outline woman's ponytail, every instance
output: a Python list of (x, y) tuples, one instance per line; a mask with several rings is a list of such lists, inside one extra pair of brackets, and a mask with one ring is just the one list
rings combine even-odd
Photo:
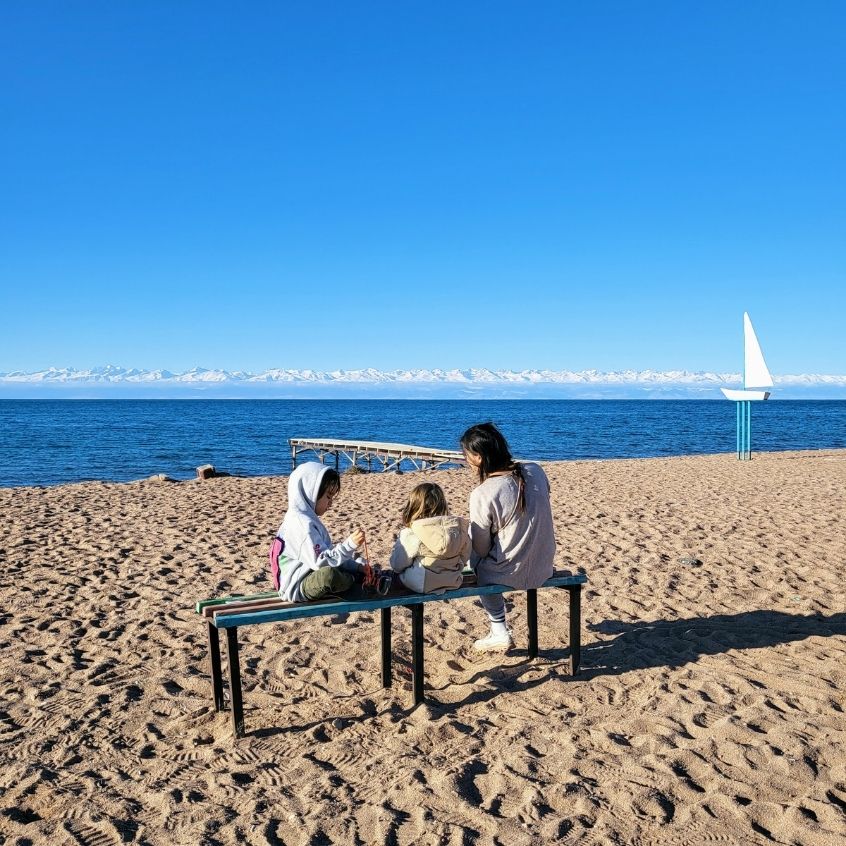
[(526, 507), (526, 488), (525, 479), (522, 466), (519, 462), (514, 462), (511, 469), (511, 474), (515, 481), (518, 487), (517, 503), (515, 512), (521, 514), (525, 513)]

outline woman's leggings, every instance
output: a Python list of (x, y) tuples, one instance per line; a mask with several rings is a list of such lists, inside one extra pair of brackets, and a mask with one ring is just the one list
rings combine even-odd
[(500, 623), (504, 624), (506, 619), (504, 598), (502, 594), (480, 595), (481, 603), (488, 616), (491, 623)]

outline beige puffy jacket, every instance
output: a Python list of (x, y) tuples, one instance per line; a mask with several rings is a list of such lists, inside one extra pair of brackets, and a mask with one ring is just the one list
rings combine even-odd
[(407, 528), (402, 529), (390, 557), (390, 566), (406, 587), (419, 593), (439, 592), (462, 586), (461, 571), (469, 559), (471, 547), (468, 519), (462, 517), (442, 516), (416, 520)]

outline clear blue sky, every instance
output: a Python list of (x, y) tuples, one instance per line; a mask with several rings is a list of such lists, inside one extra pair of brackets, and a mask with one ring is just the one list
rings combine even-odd
[(197, 365), (232, 369), (454, 367), (740, 370), (743, 309), (749, 310), (773, 373), (846, 373), (842, 323), (846, 308), (846, 5), (839, 2), (519, 2), (252, 3), (6, 0), (0, 14), (0, 371), (106, 364), (184, 370)]

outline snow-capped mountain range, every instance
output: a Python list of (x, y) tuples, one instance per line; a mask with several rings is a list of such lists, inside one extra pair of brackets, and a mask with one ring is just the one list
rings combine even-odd
[(705, 383), (722, 384), (741, 381), (740, 374), (694, 373), (685, 371), (634, 371), (603, 372), (594, 370), (579, 371), (465, 369), (420, 369), (383, 371), (372, 368), (353, 370), (321, 371), (317, 370), (271, 369), (258, 373), (217, 369), (196, 368), (180, 373), (163, 370), (141, 370), (110, 365), (93, 369), (51, 368), (41, 371), (0, 373), (0, 379), (7, 382), (48, 383), (146, 383), (155, 382), (188, 383), (267, 383), (271, 382), (346, 383), (407, 383), (414, 382), (463, 383), (593, 383)]
[[(488, 397), (595, 396), (682, 396), (719, 398), (719, 387), (740, 384), (740, 373), (637, 370), (603, 372), (596, 370), (572, 371), (567, 370), (415, 369), (379, 370), (373, 368), (329, 371), (274, 368), (258, 373), (196, 367), (180, 373), (163, 370), (145, 370), (111, 365), (92, 369), (54, 368), (32, 372), (0, 372), (0, 395), (37, 396), (39, 387), (51, 395), (70, 395), (74, 387), (105, 397), (113, 389), (121, 395), (195, 396), (204, 394), (249, 396), (484, 396)], [(815, 393), (824, 396), (846, 396), (846, 375), (803, 374), (774, 376), (776, 395), (809, 397)]]

